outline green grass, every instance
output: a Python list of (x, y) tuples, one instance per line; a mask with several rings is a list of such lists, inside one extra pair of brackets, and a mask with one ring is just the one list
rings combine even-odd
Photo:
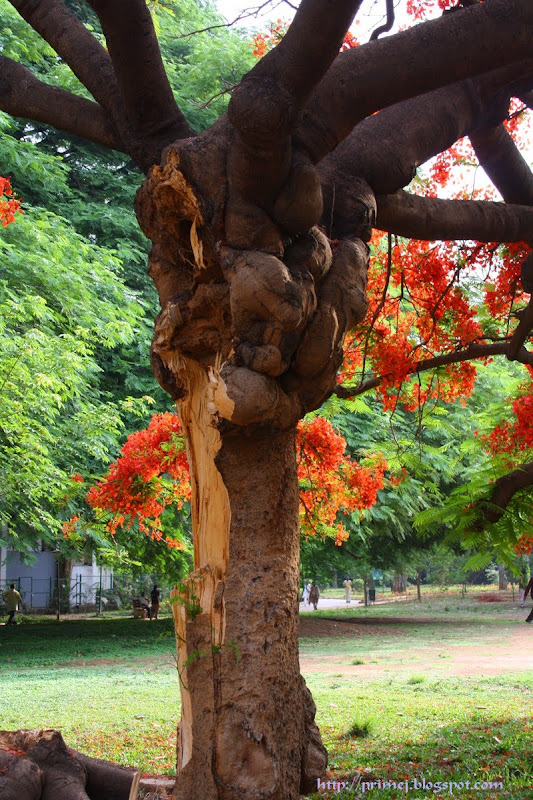
[(344, 739), (367, 738), (372, 733), (375, 728), (375, 724), (373, 719), (365, 719), (361, 721), (357, 720), (353, 721), (343, 737)]
[[(330, 755), (330, 780), (351, 782), (358, 774), (363, 782), (424, 778), (428, 781), (503, 781), (504, 791), (462, 790), (452, 794), (462, 800), (530, 800), (533, 781), (532, 671), (521, 673), (511, 672), (493, 677), (450, 674), (450, 654), (461, 645), (472, 644), (489, 653), (523, 626), (524, 611), (517, 614), (510, 605), (502, 614), (490, 604), (480, 616), (472, 599), (456, 611), (459, 600), (447, 600), (436, 602), (431, 613), (420, 614), (418, 606), (409, 605), (424, 620), (413, 622), (398, 613), (397, 604), (377, 606), (363, 613), (369, 624), (357, 626), (357, 636), (314, 637), (301, 640), (302, 656), (320, 667), (321, 672), (309, 671), (305, 677), (317, 704), (317, 720)], [(175, 754), (175, 727), (179, 712), (179, 692), (171, 619), (154, 622), (105, 619), (36, 623), (0, 628), (0, 728), (55, 726), (62, 730), (69, 745), (88, 753), (135, 766), (149, 773), (172, 773)], [(358, 790), (322, 791), (311, 797), (395, 799), (406, 797), (405, 790), (376, 788), (362, 792), (361, 783)], [(430, 797), (451, 797), (450, 793), (418, 792), (413, 790), (407, 795), (414, 800)], [(431, 652), (434, 664), (431, 670), (417, 668), (417, 660)]]
[[(333, 691), (330, 683), (311, 676), (308, 683), (319, 709), (318, 722), (330, 754), (331, 780), (345, 780), (361, 773), (363, 781), (400, 781), (425, 776), (427, 781), (503, 781), (504, 791), (460, 792), (459, 797), (492, 800), (530, 800), (533, 780), (531, 701), (531, 674), (523, 676), (511, 676), (497, 679), (463, 678), (425, 681), (423, 685), (413, 685), (402, 676), (395, 679), (337, 681), (337, 688)], [(378, 721), (368, 736), (349, 741), (343, 731), (349, 731), (355, 716), (364, 717), (365, 713)], [(361, 795), (376, 798), (401, 798), (406, 792), (376, 788)], [(335, 794), (340, 800), (360, 795), (347, 792)], [(419, 797), (413, 790), (412, 797)]]
[(175, 643), (171, 618), (151, 622), (129, 619), (100, 619), (54, 622), (32, 622), (12, 628), (0, 627), (0, 662), (4, 667), (0, 672), (0, 728), (6, 729), (51, 727), (60, 729), (69, 745), (95, 756), (107, 758), (122, 764), (130, 764), (152, 773), (173, 772), (174, 766), (176, 724), (179, 714), (179, 688), (175, 660)]
[(495, 591), (489, 592), (475, 589), (462, 597), (460, 593), (440, 595), (431, 594), (423, 595), (421, 603), (417, 599), (415, 594), (407, 597), (391, 598), (390, 594), (382, 598), (378, 596), (379, 602), (366, 607), (362, 605), (354, 605), (332, 609), (320, 609), (320, 604), (317, 611), (305, 611), (307, 615), (330, 617), (358, 617), (362, 618), (401, 617), (434, 618), (436, 614), (445, 618), (452, 614), (454, 618), (462, 619), (466, 618), (475, 619), (482, 617), (496, 618), (500, 617), (509, 618), (522, 612), (518, 607), (518, 596), (513, 600), (509, 591), (505, 595), (506, 599), (502, 602), (482, 602), (483, 596), (488, 594), (499, 595)]

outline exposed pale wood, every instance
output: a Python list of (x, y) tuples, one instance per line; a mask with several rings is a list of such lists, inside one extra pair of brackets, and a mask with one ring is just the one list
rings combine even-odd
[(129, 796), (129, 800), (137, 800), (141, 776), (141, 772), (139, 771), (135, 773), (132, 783)]

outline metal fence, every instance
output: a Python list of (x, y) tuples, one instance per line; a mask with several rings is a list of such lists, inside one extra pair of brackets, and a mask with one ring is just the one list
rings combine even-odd
[(171, 584), (167, 586), (163, 576), (151, 575), (138, 576), (123, 574), (114, 574), (102, 570), (97, 576), (75, 575), (72, 579), (62, 578), (35, 578), (31, 576), (21, 576), (0, 581), (0, 609), (3, 605), (2, 596), (12, 582), (23, 598), (23, 610), (35, 613), (84, 613), (90, 611), (118, 610), (122, 608), (129, 608), (133, 597), (144, 591), (149, 598), (152, 587), (156, 584), (162, 589), (163, 597), (168, 595)]

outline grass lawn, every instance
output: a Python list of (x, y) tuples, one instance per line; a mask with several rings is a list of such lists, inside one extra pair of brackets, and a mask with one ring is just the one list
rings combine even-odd
[[(314, 797), (424, 798), (453, 796), (468, 800), (531, 800), (533, 783), (533, 626), (523, 625), (524, 614), (509, 603), (483, 603), (459, 598), (387, 605), (302, 616), (301, 667), (317, 704), (317, 719), (330, 754), (330, 780)], [(136, 766), (152, 774), (172, 773), (175, 748), (175, 727), (179, 712), (179, 695), (171, 619), (148, 622), (129, 619), (98, 619), (34, 622), (0, 630), (0, 728), (49, 726), (61, 729), (68, 744), (93, 755)], [(435, 792), (427, 782), (503, 783), (503, 789), (458, 789)], [(383, 781), (412, 781), (407, 788), (383, 788)], [(426, 779), (426, 789), (416, 790), (413, 781)], [(340, 783), (354, 784), (352, 789), (341, 788)]]

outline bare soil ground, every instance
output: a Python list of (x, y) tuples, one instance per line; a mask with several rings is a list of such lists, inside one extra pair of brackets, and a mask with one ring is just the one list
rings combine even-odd
[[(481, 642), (469, 645), (453, 644), (453, 648), (448, 649), (445, 642), (437, 640), (418, 648), (410, 648), (408, 653), (398, 653), (376, 663), (346, 664), (347, 656), (325, 660), (323, 656), (308, 656), (303, 654), (300, 659), (302, 673), (329, 673), (381, 677), (406, 666), (421, 673), (431, 670), (443, 674), (468, 675), (496, 675), (504, 673), (533, 670), (533, 625), (524, 624), (511, 629), (505, 629), (500, 639), (494, 639), (494, 635), (487, 637), (487, 644)], [(335, 620), (304, 618), (300, 619), (300, 636), (311, 639), (340, 637), (360, 640), (366, 636), (378, 634), (382, 637), (402, 635), (402, 626), (411, 623), (422, 625), (435, 624), (435, 620), (414, 617), (404, 618), (389, 617), (378, 620), (350, 622)], [(368, 661), (372, 660), (372, 652), (368, 653)], [(442, 623), (444, 630), (450, 623)]]

